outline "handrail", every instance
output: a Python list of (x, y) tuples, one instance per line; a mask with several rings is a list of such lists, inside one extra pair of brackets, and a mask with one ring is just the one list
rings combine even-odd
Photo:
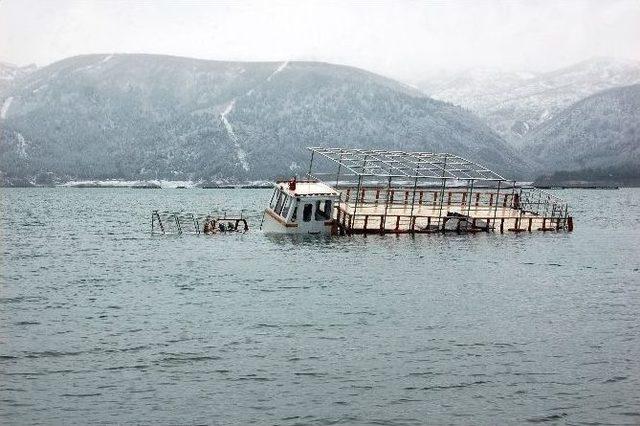
[[(191, 213), (153, 210), (151, 214), (151, 233), (172, 234), (180, 235), (186, 233), (199, 235), (204, 233), (229, 232), (227, 231), (244, 232), (249, 231), (249, 226), (246, 218), (241, 214), (237, 217), (228, 217), (225, 212), (223, 216), (210, 214), (198, 214)], [(228, 227), (219, 224), (231, 223), (233, 225)]]

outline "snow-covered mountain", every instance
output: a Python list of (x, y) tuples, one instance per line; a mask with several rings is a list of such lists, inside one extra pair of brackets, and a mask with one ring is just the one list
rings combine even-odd
[(30, 65), (22, 67), (7, 63), (3, 62), (0, 62), (0, 96), (1, 96), (2, 91), (18, 80), (29, 74), (37, 69), (36, 65)]
[(526, 170), (518, 155), (477, 117), (461, 108), (429, 98), (419, 91), (401, 83), (356, 68), (311, 62), (246, 63), (210, 61), (166, 56), (117, 54), (113, 55), (88, 55), (69, 58), (33, 72), (9, 88), (0, 99), (0, 169), (6, 176), (27, 179), (43, 175), (60, 179), (101, 179), (242, 180), (267, 179), (279, 175), (303, 174), (308, 154), (304, 147), (312, 145), (382, 148), (427, 151), (448, 151), (475, 159), (506, 174)]
[(626, 170), (635, 170), (635, 176), (640, 178), (640, 84), (637, 84), (603, 91), (579, 101), (538, 127), (527, 135), (527, 143), (523, 150), (526, 155), (542, 166), (545, 171), (566, 171), (590, 169), (615, 170), (622, 168)]
[(541, 73), (519, 72), (501, 72), (486, 70), (471, 70), (450, 75), (442, 74), (433, 75), (418, 84), (421, 89), (433, 98), (443, 100), (467, 108), (486, 120), (489, 126), (518, 148), (524, 143), (523, 136), (577, 101), (606, 89), (640, 83), (640, 62), (606, 58), (594, 58), (556, 71)]

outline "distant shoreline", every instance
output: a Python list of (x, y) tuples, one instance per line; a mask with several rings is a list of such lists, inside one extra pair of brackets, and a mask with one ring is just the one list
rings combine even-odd
[[(200, 189), (208, 190), (225, 189), (272, 189), (274, 184), (231, 184), (209, 185), (191, 185), (187, 186), (179, 185), (161, 185), (150, 183), (130, 184), (120, 183), (116, 184), (98, 183), (80, 183), (78, 184), (72, 184), (50, 185), (36, 184), (0, 185), (0, 188), (59, 188), (92, 189), (112, 189), (116, 188), (125, 189)], [(590, 183), (579, 183), (535, 184), (531, 185), (539, 189), (548, 190), (581, 189), (604, 190), (614, 190), (624, 188), (640, 188), (640, 184)]]
[(202, 189), (206, 190), (217, 189), (269, 189), (273, 188), (273, 185), (230, 185), (208, 186), (180, 186), (164, 187), (157, 185), (100, 185), (85, 184), (81, 185), (0, 185), (0, 188), (31, 188), (35, 189), (40, 188), (62, 188), (85, 189), (148, 189), (162, 189), (166, 190), (171, 189)]
[[(20, 179), (8, 179), (0, 182), (0, 188), (52, 188), (56, 187), (69, 188), (117, 188), (140, 189), (268, 189), (273, 188), (273, 180), (258, 180), (232, 183), (223, 181), (159, 180), (123, 180), (115, 179), (93, 180), (71, 180), (63, 183), (57, 182)], [(550, 177), (543, 177), (532, 181), (518, 181), (518, 185), (533, 186), (540, 189), (550, 190), (559, 189), (612, 189), (640, 187), (640, 179), (613, 179), (609, 180), (603, 179), (554, 179)]]
[(61, 183), (40, 183), (32, 181), (19, 180), (0, 182), (0, 187), (9, 188), (53, 188), (57, 187), (68, 188), (118, 188), (141, 189), (191, 189), (195, 188), (204, 189), (251, 189), (272, 188), (274, 183), (267, 181), (252, 181), (241, 183), (205, 182), (156, 180), (146, 181), (136, 181), (110, 179), (106, 180), (94, 180), (72, 181)]

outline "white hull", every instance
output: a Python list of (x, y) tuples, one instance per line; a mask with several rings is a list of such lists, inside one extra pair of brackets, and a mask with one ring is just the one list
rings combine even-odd
[(267, 233), (280, 234), (325, 235), (331, 235), (332, 229), (332, 221), (315, 221), (294, 223), (288, 223), (286, 224), (282, 221), (275, 218), (269, 213), (269, 209), (267, 209), (264, 214), (264, 219), (262, 227), (263, 232)]

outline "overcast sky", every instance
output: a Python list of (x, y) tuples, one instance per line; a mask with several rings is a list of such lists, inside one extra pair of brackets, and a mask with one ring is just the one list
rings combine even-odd
[(134, 52), (157, 53), (223, 60), (316, 60), (353, 65), (398, 78), (419, 79), (420, 75), (435, 69), (453, 70), (478, 67), (511, 70), (549, 70), (595, 56), (608, 56), (640, 60), (640, 0), (550, 1), (400, 1), (248, 1), (244, 2), (139, 0), (135, 1), (69, 0), (0, 0), (0, 60), (20, 65), (32, 63), (44, 65), (69, 56), (86, 53)]

